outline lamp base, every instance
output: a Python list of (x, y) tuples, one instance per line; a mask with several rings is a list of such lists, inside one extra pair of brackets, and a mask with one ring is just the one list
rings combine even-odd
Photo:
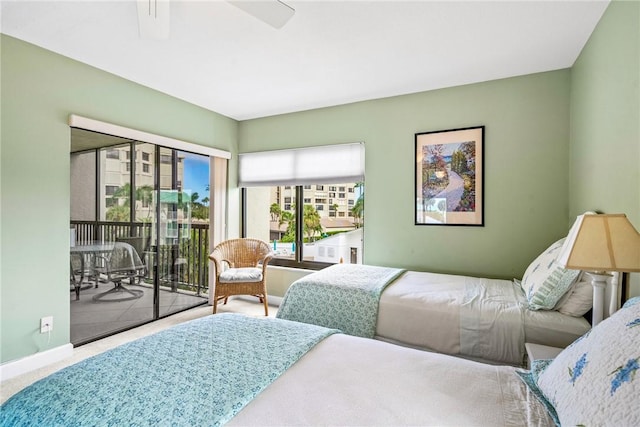
[(612, 275), (604, 272), (586, 272), (585, 274), (590, 278), (593, 288), (593, 299), (592, 322), (592, 326), (595, 326), (603, 320), (604, 316), (604, 303), (605, 289), (608, 279), (612, 277)]

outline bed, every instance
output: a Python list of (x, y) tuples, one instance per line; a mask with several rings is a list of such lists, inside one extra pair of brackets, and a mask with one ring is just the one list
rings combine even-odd
[(63, 369), (29, 386), (8, 399), (0, 408), (0, 426), (169, 425), (179, 426), (210, 425), (418, 425), (541, 426), (586, 424), (639, 425), (640, 407), (636, 401), (640, 386), (640, 375), (632, 375), (638, 367), (637, 343), (640, 339), (640, 303), (617, 312), (563, 352), (554, 360), (536, 365), (536, 370), (527, 371), (513, 367), (491, 365), (348, 335), (323, 327), (272, 318), (255, 318), (229, 313), (212, 315), (185, 323), (121, 346)]
[(339, 329), (345, 333), (361, 337), (374, 338), (419, 349), (454, 355), (488, 363), (523, 366), (525, 362), (525, 342), (564, 348), (588, 331), (591, 325), (584, 315), (590, 310), (592, 302), (592, 285), (582, 279), (579, 271), (562, 269), (553, 262), (565, 239), (561, 238), (532, 262), (522, 280), (506, 280), (412, 271), (394, 268), (363, 265), (338, 264), (313, 273), (294, 282), (286, 292), (276, 317)]

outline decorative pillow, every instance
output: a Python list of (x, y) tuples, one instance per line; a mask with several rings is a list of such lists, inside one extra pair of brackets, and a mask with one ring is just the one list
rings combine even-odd
[(576, 281), (555, 306), (554, 310), (558, 311), (563, 314), (575, 317), (582, 317), (593, 307), (593, 287), (590, 281)]
[(563, 245), (565, 239), (563, 238), (554, 243), (535, 259), (526, 270), (522, 280), (522, 286), (528, 301), (529, 309), (534, 310), (552, 310), (561, 298), (575, 281), (580, 273), (580, 270), (572, 270), (563, 268), (557, 264), (556, 259)]
[(565, 426), (588, 425), (610, 425), (623, 426), (640, 425), (640, 406), (638, 398), (640, 393), (640, 316), (640, 304), (631, 304), (610, 316), (559, 354), (556, 358), (536, 372), (521, 373), (530, 380), (526, 383), (532, 388), (533, 393), (546, 399), (546, 403), (552, 405), (557, 415), (559, 424)]
[(634, 305), (640, 305), (640, 296), (636, 296), (629, 299), (624, 303), (623, 308), (626, 308), (630, 307)]

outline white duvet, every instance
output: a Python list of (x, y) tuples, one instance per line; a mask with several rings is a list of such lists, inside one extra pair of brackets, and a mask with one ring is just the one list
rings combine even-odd
[(549, 426), (553, 424), (544, 409), (515, 374), (513, 367), (488, 365), (449, 356), (421, 351), (373, 340), (340, 334), (336, 334), (322, 341), (261, 393), (231, 420), (228, 425), (245, 426), (300, 426), (304, 425), (359, 426), (371, 425), (408, 426)]

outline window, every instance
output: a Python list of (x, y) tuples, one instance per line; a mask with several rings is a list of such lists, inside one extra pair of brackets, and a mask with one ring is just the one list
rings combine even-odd
[[(327, 187), (323, 185), (313, 185), (311, 191), (305, 190), (304, 186), (292, 187), (300, 194), (304, 193), (303, 203), (300, 208), (296, 202), (296, 193), (292, 191), (292, 196), (284, 197), (281, 205), (275, 197), (285, 187), (248, 187), (244, 194), (244, 203), (246, 215), (245, 236), (269, 241), (276, 255), (269, 264), (318, 269), (330, 264), (342, 262), (347, 263), (352, 261), (351, 248), (358, 248), (357, 253), (362, 254), (363, 227), (362, 210), (357, 218), (346, 212), (346, 200), (343, 201), (343, 211), (339, 211), (337, 203), (327, 204), (327, 199), (315, 196), (319, 190)], [(302, 236), (297, 235), (296, 223), (298, 217), (302, 217)], [(355, 194), (361, 194), (359, 185), (355, 183), (345, 184), (345, 187), (359, 187)], [(297, 259), (298, 251), (301, 251), (301, 259)]]
[[(239, 158), (239, 174), (238, 185), (242, 188), (243, 212), (242, 235), (271, 241), (276, 255), (270, 264), (306, 268), (318, 269), (334, 263), (362, 262), (364, 187), (360, 184), (364, 179), (364, 143), (355, 143), (247, 153), (240, 153)], [(358, 188), (354, 195), (358, 202), (352, 206), (353, 215), (346, 215), (346, 199), (335, 200), (335, 188), (341, 189), (345, 193), (348, 188)], [(327, 199), (332, 199), (337, 206), (341, 200), (344, 204), (341, 220), (337, 220), (336, 215), (340, 210), (328, 208)], [(281, 204), (275, 195), (282, 192), (291, 200), (285, 199)], [(356, 248), (357, 257), (352, 256), (351, 248)], [(332, 190), (332, 194), (330, 198), (327, 190)]]
[(120, 151), (117, 149), (110, 149), (106, 151), (106, 158), (109, 159), (115, 159), (119, 160), (120, 158)]
[(105, 195), (109, 196), (113, 196), (119, 189), (121, 187), (117, 186), (111, 185), (106, 185), (105, 188)]
[(170, 155), (161, 154), (160, 159), (161, 163), (165, 164), (169, 164), (172, 163), (172, 156)]
[(141, 166), (143, 166), (143, 172), (146, 173), (150, 173), (150, 164), (145, 163)]
[(142, 154), (142, 160), (146, 162), (149, 162), (150, 160), (150, 153), (144, 152)]

